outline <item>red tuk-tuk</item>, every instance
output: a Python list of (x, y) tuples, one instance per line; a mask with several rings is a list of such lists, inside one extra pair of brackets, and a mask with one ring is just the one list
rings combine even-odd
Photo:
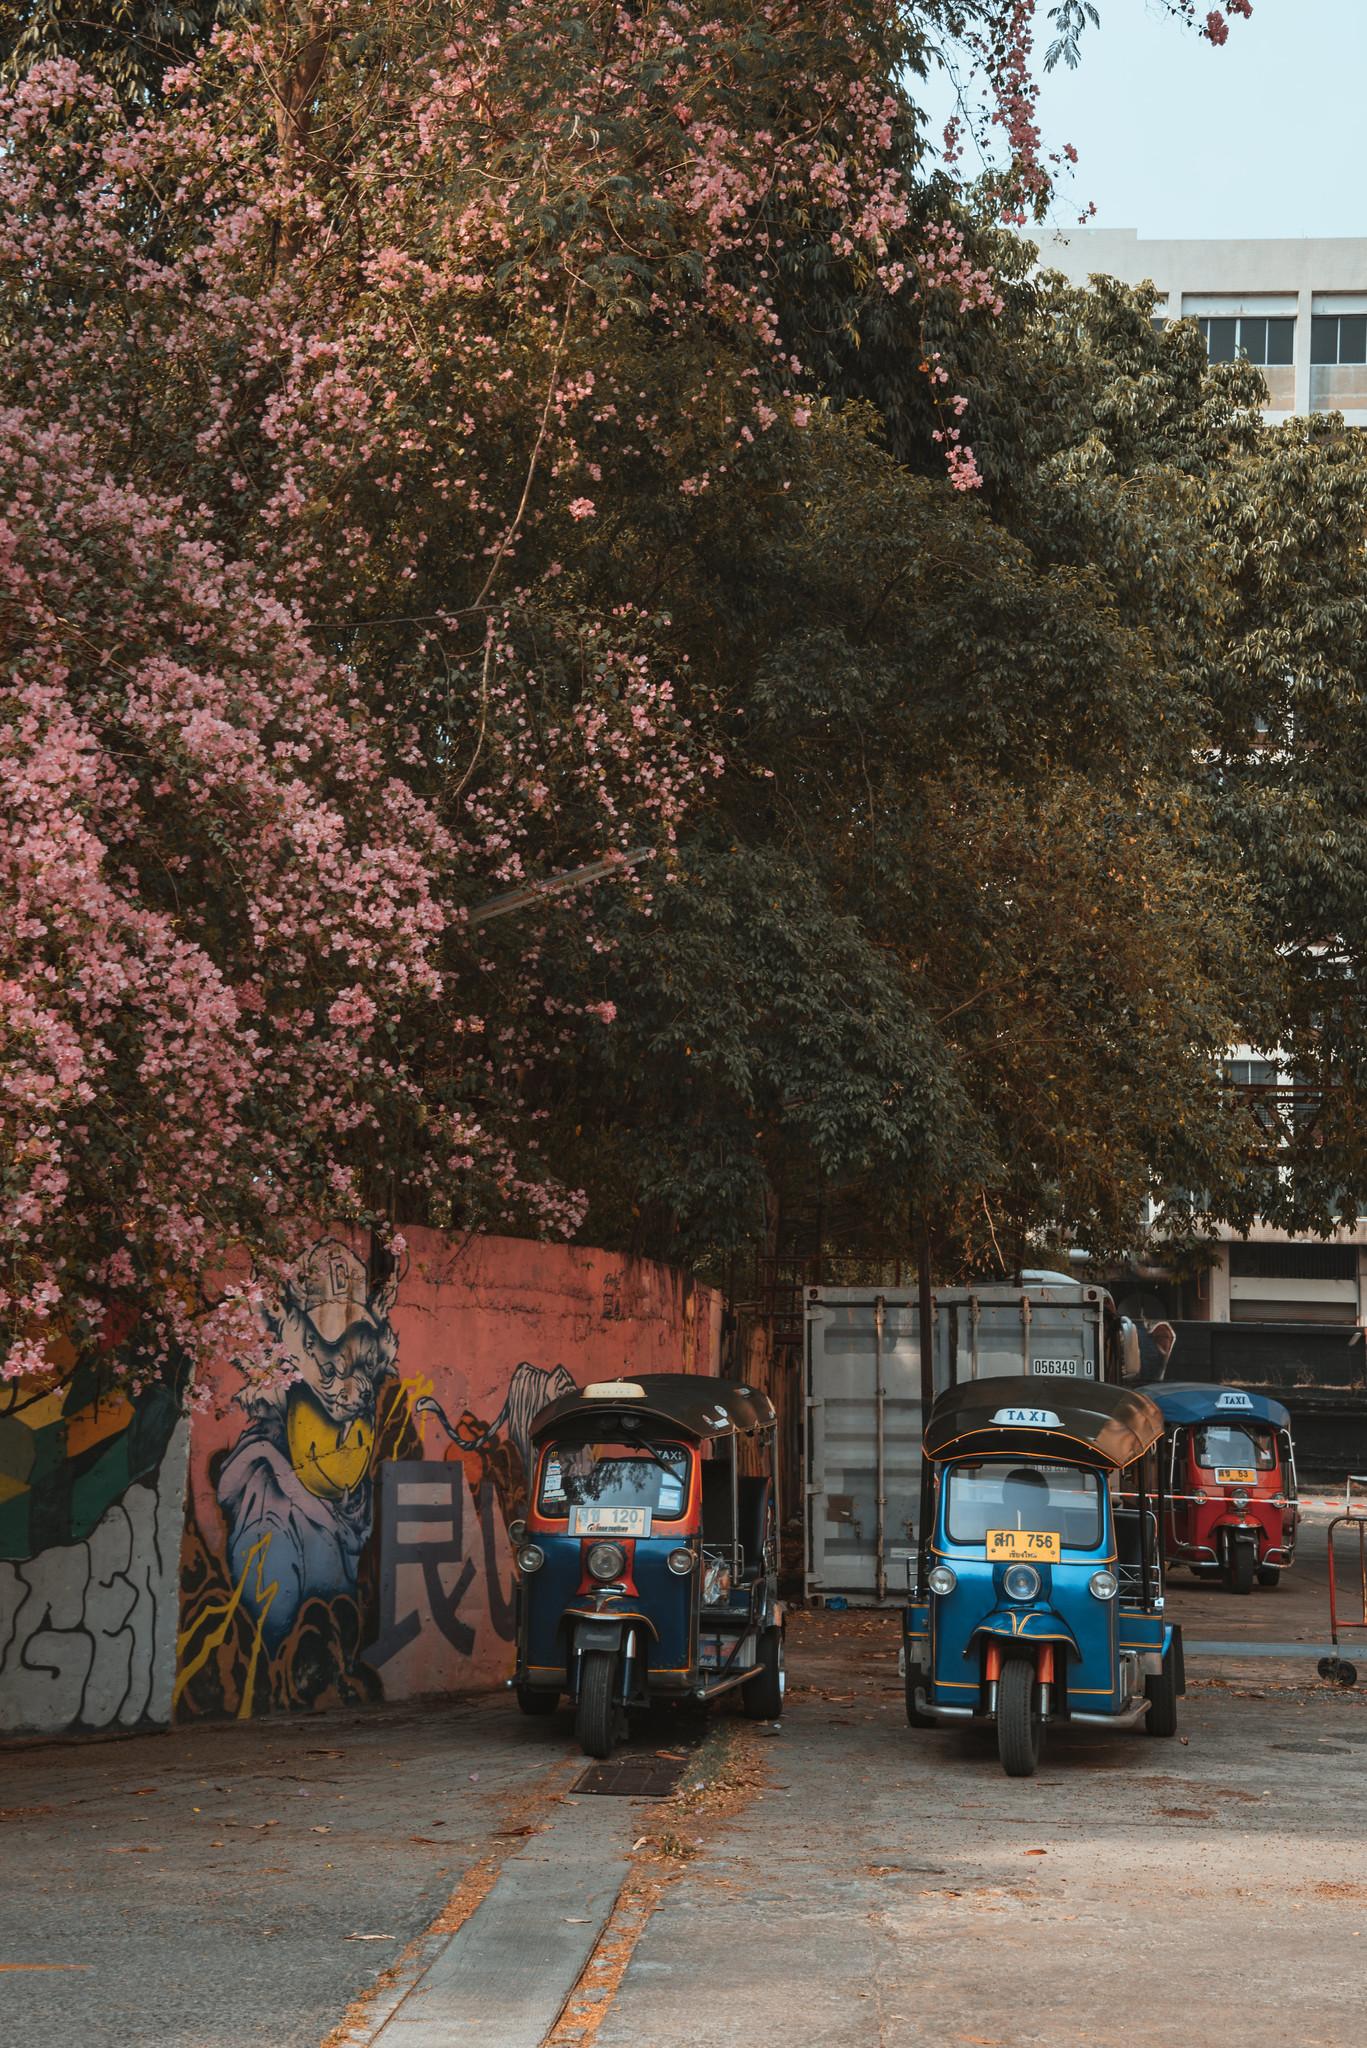
[(1231, 1592), (1249, 1594), (1255, 1582), (1272, 1588), (1293, 1561), (1298, 1517), (1296, 1476), (1289, 1412), (1279, 1403), (1261, 1395), (1211, 1384), (1158, 1384), (1145, 1388), (1163, 1412), (1170, 1461), (1165, 1541), (1168, 1561), (1190, 1564), (1199, 1577), (1223, 1577)]

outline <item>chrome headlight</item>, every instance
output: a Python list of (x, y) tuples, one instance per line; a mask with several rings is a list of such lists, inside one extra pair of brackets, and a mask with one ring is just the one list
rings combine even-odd
[(929, 1590), (936, 1595), (944, 1596), (953, 1592), (957, 1585), (957, 1575), (949, 1565), (939, 1564), (931, 1569), (928, 1575)]
[(620, 1545), (610, 1542), (597, 1542), (590, 1547), (587, 1554), (586, 1565), (589, 1575), (600, 1581), (609, 1581), (619, 1579), (625, 1567), (625, 1554)]
[(534, 1543), (520, 1545), (515, 1554), (518, 1569), (525, 1574), (533, 1573), (541, 1567), (544, 1562), (544, 1551)]
[(1003, 1588), (1008, 1598), (1019, 1601), (1033, 1600), (1038, 1594), (1041, 1586), (1040, 1575), (1036, 1568), (1028, 1564), (1018, 1563), (1008, 1567), (1003, 1574)]
[(693, 1565), (692, 1553), (687, 1549), (679, 1548), (668, 1553), (666, 1560), (668, 1569), (676, 1575), (685, 1576), (691, 1572)]
[(1245, 1491), (1236, 1491), (1232, 1497), (1233, 1504), (1237, 1510), (1242, 1511), (1248, 1509), (1250, 1496)]
[(1111, 1571), (1103, 1569), (1093, 1574), (1089, 1581), (1089, 1589), (1092, 1595), (1102, 1601), (1109, 1601), (1116, 1598), (1119, 1588), (1118, 1578)]

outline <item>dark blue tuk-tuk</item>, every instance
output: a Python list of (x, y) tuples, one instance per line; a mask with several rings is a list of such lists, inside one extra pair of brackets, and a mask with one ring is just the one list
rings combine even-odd
[(1028, 1776), (1037, 1768), (1044, 1727), (1060, 1722), (1144, 1728), (1157, 1737), (1174, 1735), (1184, 1679), (1180, 1630), (1163, 1619), (1161, 1412), (1143, 1393), (1093, 1381), (1049, 1382), (1014, 1376), (973, 1381), (947, 1389), (935, 1402), (924, 1435), (927, 1481), (917, 1592), (905, 1615), (903, 1656), (908, 1722), (915, 1727), (978, 1721), (995, 1723), (1001, 1763), (1009, 1775)]
[(527, 1518), (512, 1527), (518, 1573), (515, 1687), (519, 1705), (527, 1714), (550, 1714), (567, 1693), (576, 1706), (576, 1734), (586, 1754), (602, 1758), (625, 1729), (627, 1710), (661, 1700), (706, 1702), (738, 1686), (747, 1715), (773, 1719), (783, 1712), (783, 1618), (778, 1601), (776, 1417), (766, 1394), (701, 1375), (653, 1374), (587, 1386), (548, 1405), (532, 1424), (534, 1456)]

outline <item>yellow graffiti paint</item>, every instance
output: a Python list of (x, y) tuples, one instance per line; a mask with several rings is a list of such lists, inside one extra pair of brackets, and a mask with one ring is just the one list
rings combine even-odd
[(417, 1430), (420, 1448), (425, 1450), (425, 1427), (428, 1419), (426, 1414), (416, 1415), (416, 1403), (435, 1394), (435, 1380), (426, 1375), (416, 1374), (399, 1380), (395, 1388), (390, 1417), (402, 1415), (396, 1435), (400, 1436), (411, 1422)]
[(305, 1487), (318, 1498), (337, 1501), (366, 1478), (375, 1448), (374, 1424), (361, 1416), (338, 1423), (331, 1418), (304, 1385), (296, 1385), (290, 1392), (287, 1414), (287, 1441), (291, 1465)]
[[(177, 1638), (176, 1649), (178, 1673), (173, 1692), (173, 1711), (184, 1690), (225, 1640), (244, 1598), (249, 1573), (255, 1570), (253, 1598), (257, 1611), (252, 1647), (236, 1717), (240, 1719), (250, 1718), (255, 1676), (262, 1648), (265, 1619), (279, 1586), (277, 1580), (264, 1585), (264, 1570), (272, 1533), (266, 1532), (252, 1547), (245, 1558), (241, 1574), (226, 1601), (210, 1603)], [(194, 1655), (184, 1662), (196, 1632), (219, 1618), (217, 1630), (208, 1630)]]

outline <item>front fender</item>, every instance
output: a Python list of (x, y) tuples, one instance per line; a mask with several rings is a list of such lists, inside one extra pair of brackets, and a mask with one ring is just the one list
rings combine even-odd
[(1046, 1607), (1021, 1608), (1000, 1606), (983, 1618), (973, 1630), (964, 1654), (969, 1655), (981, 1637), (992, 1637), (1018, 1643), (1064, 1642), (1075, 1656), (1080, 1659), (1081, 1653), (1075, 1634), (1053, 1609)]
[[(612, 1631), (611, 1642), (616, 1643), (627, 1628), (636, 1627), (646, 1632), (653, 1640), (658, 1640), (658, 1630), (649, 1617), (637, 1610), (604, 1609), (575, 1606), (564, 1609), (562, 1624), (571, 1632), (575, 1643), (583, 1639), (586, 1624), (603, 1625)], [(609, 1647), (609, 1639), (605, 1636), (601, 1642), (595, 1642), (594, 1647)]]

